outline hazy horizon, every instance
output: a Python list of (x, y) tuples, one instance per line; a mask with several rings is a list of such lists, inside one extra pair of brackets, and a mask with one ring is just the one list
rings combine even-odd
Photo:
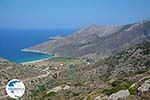
[(79, 0), (72, 1), (68, 0), (43, 0), (45, 1), (39, 0), (1, 0), (0, 3), (0, 29), (71, 29), (69, 28), (76, 29), (80, 28), (93, 24), (103, 25), (108, 24), (116, 24), (116, 25), (132, 23), (140, 21), (150, 19), (149, 8), (150, 1), (148, 0), (127, 0), (123, 1), (119, 0)]

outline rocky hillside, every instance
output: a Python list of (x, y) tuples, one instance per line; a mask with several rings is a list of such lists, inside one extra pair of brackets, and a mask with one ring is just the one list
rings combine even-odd
[(35, 66), (28, 66), (20, 64), (13, 63), (5, 59), (1, 58), (0, 59), (0, 99), (4, 100), (9, 98), (6, 97), (8, 97), (5, 91), (5, 87), (8, 81), (12, 79), (19, 79), (23, 81), (25, 83), (26, 87), (26, 92), (27, 92), (25, 96), (24, 97), (24, 98), (28, 95), (30, 94), (29, 90), (35, 89), (36, 85), (39, 84), (39, 81), (37, 81), (33, 84), (31, 84), (31, 81), (33, 81), (33, 82), (39, 78), (41, 78), (38, 76), (45, 75), (46, 73), (46, 72), (40, 69)]
[(91, 59), (75, 58), (59, 58), (59, 57), (48, 60), (41, 62), (33, 63), (24, 65), (20, 64), (16, 64), (4, 59), (0, 58), (0, 95), (0, 99), (4, 100), (10, 99), (5, 92), (5, 86), (7, 82), (11, 79), (16, 78), (22, 80), (25, 84), (26, 88), (26, 92), (21, 99), (24, 100), (35, 100), (33, 99), (42, 100), (121, 100), (150, 100), (150, 91), (149, 93), (150, 86), (150, 42), (146, 41), (144, 42), (133, 46), (128, 49), (107, 58), (95, 62), (95, 61)]
[(144, 40), (149, 40), (150, 32), (150, 21), (144, 21), (140, 22), (131, 24), (118, 26), (108, 25), (104, 26), (92, 25), (88, 27), (74, 33), (64, 38), (46, 42), (27, 49), (24, 49), (24, 51), (42, 52), (47, 53), (53, 53), (57, 55), (57, 56), (70, 57), (74, 57), (89, 56), (98, 55), (103, 58), (115, 53), (121, 49), (135, 44), (140, 43)]
[(45, 89), (41, 90), (35, 90), (34, 93), (35, 93), (33, 98), (39, 99), (52, 100), (149, 100), (150, 98), (150, 90), (149, 92), (150, 86), (150, 42), (143, 42), (145, 43), (138, 44), (134, 46), (129, 48), (129, 49), (119, 53), (106, 59), (95, 62), (87, 58), (87, 62), (83, 62), (79, 64), (72, 64), (67, 67), (67, 69), (60, 72), (58, 78), (54, 77), (51, 79), (43, 83), (43, 85), (39, 86)]

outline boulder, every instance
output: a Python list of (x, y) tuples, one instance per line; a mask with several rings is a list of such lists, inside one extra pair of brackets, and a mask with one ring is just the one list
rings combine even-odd
[(139, 92), (149, 92), (150, 90), (150, 79), (148, 80), (146, 80), (138, 89)]
[(47, 92), (47, 94), (51, 92), (57, 92), (55, 93), (62, 91), (63, 90), (67, 90), (71, 89), (71, 87), (67, 85), (63, 86), (57, 86), (54, 88), (53, 88)]
[(95, 100), (102, 100), (101, 96), (98, 96), (93, 99)]
[(62, 91), (62, 86), (58, 86), (48, 91), (47, 94), (51, 92), (57, 92)]
[(101, 95), (98, 96), (93, 99), (95, 100), (108, 100), (108, 96), (106, 95), (101, 94)]
[(63, 90), (67, 90), (71, 89), (71, 86), (65, 85), (63, 88)]
[(108, 98), (108, 100), (116, 100), (128, 97), (130, 94), (131, 93), (127, 90), (121, 90), (116, 93), (111, 94)]

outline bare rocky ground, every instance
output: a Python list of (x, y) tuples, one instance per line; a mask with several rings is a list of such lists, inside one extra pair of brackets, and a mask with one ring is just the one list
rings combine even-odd
[(25, 95), (20, 99), (23, 100), (79, 100), (150, 100), (150, 81), (149, 83), (150, 77), (150, 42), (145, 42), (134, 46), (115, 55), (105, 59), (95, 61), (91, 59), (81, 58), (63, 58), (57, 57), (52, 59), (34, 63), (30, 64), (26, 64), (24, 65), (12, 63), (4, 59), (0, 59), (0, 75), (1, 79), (0, 88), (0, 99), (10, 99), (5, 93), (5, 86), (8, 81), (13, 78), (17, 78), (22, 80), (26, 86), (26, 91)]

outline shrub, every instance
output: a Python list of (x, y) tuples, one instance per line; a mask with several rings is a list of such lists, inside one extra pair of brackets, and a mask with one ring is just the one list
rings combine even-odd
[(120, 80), (116, 80), (112, 83), (110, 84), (114, 87), (122, 83)]
[(57, 93), (53, 92), (51, 92), (47, 94), (43, 97), (50, 96), (56, 96)]
[(102, 92), (103, 94), (110, 95), (113, 93), (112, 89), (104, 89)]
[(113, 84), (114, 87), (113, 87), (109, 89), (104, 89), (102, 92), (103, 94), (110, 95), (113, 93), (115, 93), (121, 90), (124, 90), (129, 89), (129, 88), (133, 82), (129, 81), (124, 82), (118, 81), (114, 81)]
[(129, 87), (129, 91), (131, 95), (136, 95), (137, 93), (137, 89), (134, 87), (130, 88)]
[(72, 95), (73, 96), (79, 96), (80, 94), (81, 93), (77, 93), (73, 92)]

